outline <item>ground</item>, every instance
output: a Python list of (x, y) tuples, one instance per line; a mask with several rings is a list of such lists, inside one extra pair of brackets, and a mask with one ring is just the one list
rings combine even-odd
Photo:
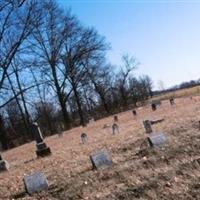
[[(120, 130), (120, 134), (112, 135), (111, 127), (103, 128), (105, 124), (113, 124), (113, 116), (88, 124), (85, 128), (79, 127), (69, 131), (65, 132), (63, 137), (54, 136), (44, 139), (51, 149), (53, 155), (37, 160), (35, 152), (36, 148), (34, 142), (16, 148), (3, 153), (3, 158), (9, 162), (10, 166), (10, 170), (0, 174), (0, 199), (23, 199), (68, 200), (76, 200), (80, 199), (91, 200), (122, 200), (145, 199), (150, 200), (163, 199), (165, 200), (200, 199), (200, 132), (199, 128), (200, 112), (200, 96), (190, 98), (188, 97), (176, 99), (176, 105), (171, 107), (168, 100), (163, 101), (161, 106), (156, 111), (152, 111), (149, 105), (137, 109), (138, 117), (134, 117), (131, 111), (132, 110), (118, 114)], [(49, 190), (30, 196), (26, 193), (24, 188), (23, 177), (37, 171), (43, 171), (47, 178), (49, 183)], [(142, 122), (146, 119), (154, 120), (164, 118), (163, 122), (153, 125), (154, 132), (162, 132), (166, 134), (168, 139), (166, 146), (159, 149), (149, 148), (147, 141), (147, 135), (144, 130)], [(105, 148), (112, 157), (114, 163), (112, 167), (102, 170), (92, 170), (92, 166), (89, 158), (90, 154), (94, 153)], [(83, 132), (87, 133), (89, 139), (88, 144), (84, 145), (80, 143), (80, 134)]]

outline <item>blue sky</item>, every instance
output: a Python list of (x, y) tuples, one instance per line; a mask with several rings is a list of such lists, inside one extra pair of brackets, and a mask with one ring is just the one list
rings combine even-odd
[(158, 81), (162, 80), (166, 88), (182, 82), (200, 78), (200, 1), (156, 1), (112, 0), (58, 0), (58, 2), (61, 6), (66, 8), (70, 7), (72, 11), (84, 25), (95, 27), (100, 34), (106, 37), (106, 39), (111, 45), (111, 49), (108, 54), (110, 62), (117, 65), (121, 65), (121, 56), (125, 53), (135, 56), (139, 61), (141, 63), (136, 72), (136, 75), (148, 74), (153, 80), (155, 90), (158, 86)]

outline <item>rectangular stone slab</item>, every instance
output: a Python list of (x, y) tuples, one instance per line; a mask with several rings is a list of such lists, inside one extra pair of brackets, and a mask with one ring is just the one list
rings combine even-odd
[(36, 192), (38, 192), (48, 189), (48, 182), (45, 176), (42, 172), (37, 172), (31, 175), (28, 175), (24, 177), (24, 182), (27, 193), (32, 194)]
[(109, 152), (104, 151), (100, 151), (100, 152), (94, 154), (90, 156), (91, 161), (93, 166), (93, 168), (97, 169), (106, 168), (112, 166), (113, 163), (112, 160), (111, 156), (107, 153)]
[(166, 144), (167, 140), (167, 138), (165, 134), (163, 133), (159, 133), (157, 134), (153, 134), (148, 137), (148, 140), (151, 147), (161, 147)]

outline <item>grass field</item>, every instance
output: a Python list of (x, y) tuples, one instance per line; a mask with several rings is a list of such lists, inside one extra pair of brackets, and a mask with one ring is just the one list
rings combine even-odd
[[(153, 112), (149, 105), (137, 109), (137, 117), (133, 116), (131, 110), (118, 114), (120, 130), (120, 134), (112, 135), (111, 127), (103, 128), (105, 124), (112, 125), (113, 121), (113, 116), (90, 123), (87, 127), (78, 127), (69, 131), (65, 132), (62, 138), (56, 135), (45, 139), (52, 151), (52, 155), (48, 157), (37, 159), (35, 152), (36, 148), (33, 142), (8, 151), (3, 153), (3, 158), (9, 162), (10, 166), (9, 172), (4, 172), (0, 174), (0, 199), (29, 199), (33, 200), (37, 199), (52, 200), (76, 200), (80, 199), (91, 200), (121, 200), (146, 199), (151, 200), (162, 199), (167, 200), (196, 199), (200, 199), (200, 133), (198, 121), (200, 120), (200, 97), (196, 96), (192, 98), (187, 97), (175, 99), (176, 105), (172, 107), (168, 101), (163, 101), (161, 106), (157, 110)], [(168, 139), (167, 144), (164, 148), (158, 149), (151, 148), (146, 144), (148, 134), (146, 134), (142, 123), (144, 119), (153, 120), (162, 118), (166, 119), (161, 123), (152, 126), (155, 133), (162, 132), (166, 134)], [(42, 171), (46, 176), (50, 185), (48, 190), (31, 196), (26, 193), (24, 188), (23, 177), (37, 171)], [(106, 149), (112, 157), (114, 163), (112, 167), (107, 169), (97, 171), (92, 169), (92, 165), (89, 158), (90, 154), (97, 152), (102, 149)], [(80, 134), (85, 131), (88, 135), (89, 141), (87, 145), (82, 145), (80, 141)], [(177, 97), (187, 93), (187, 90), (176, 93)]]

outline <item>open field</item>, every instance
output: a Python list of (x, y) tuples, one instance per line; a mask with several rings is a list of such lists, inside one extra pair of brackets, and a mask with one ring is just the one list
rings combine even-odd
[(155, 99), (168, 99), (172, 97), (176, 98), (185, 97), (199, 95), (200, 93), (200, 86), (196, 86), (194, 87), (185, 89), (181, 89), (173, 92), (167, 92), (166, 94), (158, 95), (159, 96), (152, 98)]
[[(135, 118), (130, 111), (118, 114), (120, 129), (120, 133), (116, 135), (112, 135), (111, 128), (103, 129), (104, 124), (113, 124), (113, 116), (91, 123), (85, 128), (79, 127), (66, 132), (61, 139), (56, 135), (45, 139), (51, 149), (53, 153), (51, 156), (37, 160), (35, 153), (35, 143), (30, 143), (3, 153), (3, 158), (9, 162), (11, 171), (0, 174), (0, 199), (39, 199), (52, 200), (56, 199), (65, 200), (75, 200), (79, 199), (92, 200), (98, 199), (101, 200), (121, 200), (146, 199), (150, 200), (161, 199), (169, 200), (194, 199), (200, 199), (200, 133), (198, 122), (200, 119), (200, 96), (191, 98), (178, 98), (174, 107), (170, 106), (169, 101), (163, 101), (161, 107), (156, 111), (152, 112), (149, 105), (137, 109), (138, 116)], [(163, 132), (167, 134), (168, 139), (168, 143), (166, 147), (161, 149), (152, 149), (143, 144), (147, 137), (142, 123), (144, 119), (155, 120), (154, 119), (165, 118), (164, 122), (152, 126), (155, 132)], [(44, 172), (50, 184), (49, 190), (30, 196), (25, 193), (23, 178), (25, 174), (30, 174), (39, 170)], [(102, 149), (107, 149), (113, 158), (114, 163), (113, 167), (103, 170), (98, 171), (92, 170), (92, 166), (89, 159), (89, 155)], [(80, 133), (85, 132), (88, 134), (89, 142), (86, 146), (80, 143)]]

